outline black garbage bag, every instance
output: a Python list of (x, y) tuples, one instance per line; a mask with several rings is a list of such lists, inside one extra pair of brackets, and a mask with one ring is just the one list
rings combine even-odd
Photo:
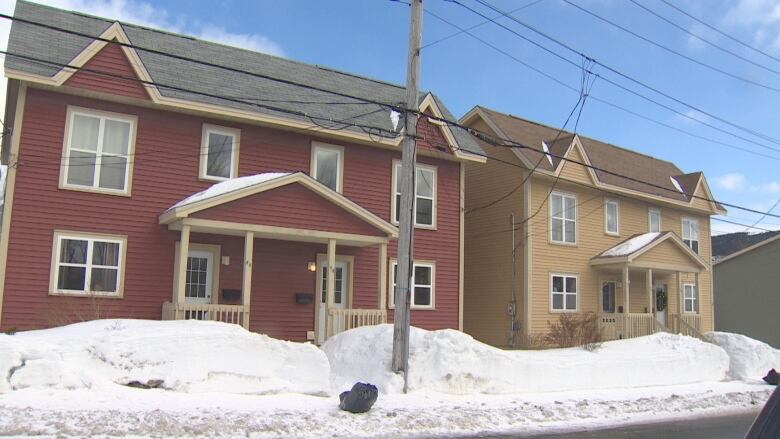
[(350, 391), (345, 391), (340, 394), (340, 402), (339, 409), (353, 413), (363, 413), (368, 412), (376, 401), (378, 396), (378, 392), (377, 387), (371, 384), (357, 382)]
[(767, 374), (763, 379), (768, 384), (777, 386), (780, 381), (780, 373), (778, 373), (773, 367)]

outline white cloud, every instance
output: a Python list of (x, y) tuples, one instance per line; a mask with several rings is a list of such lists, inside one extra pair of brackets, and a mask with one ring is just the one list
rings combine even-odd
[(751, 190), (756, 192), (775, 193), (780, 193), (780, 182), (776, 181), (772, 181), (767, 183), (751, 186)]
[(743, 174), (737, 173), (727, 173), (727, 174), (720, 176), (714, 178), (714, 181), (717, 186), (723, 189), (731, 191), (739, 190), (745, 187), (746, 183), (746, 179)]
[(690, 109), (680, 114), (674, 115), (677, 120), (687, 124), (696, 124), (696, 120), (697, 121), (705, 123), (710, 123), (713, 119), (709, 116), (696, 110)]
[(780, 37), (776, 30), (780, 23), (780, 3), (776, 0), (738, 0), (734, 4), (725, 14), (723, 21), (726, 25), (736, 28), (742, 28), (751, 33), (752, 38), (754, 43), (763, 47), (776, 49), (780, 48)]
[(284, 56), (284, 52), (280, 45), (272, 41), (266, 37), (258, 34), (248, 34), (232, 33), (221, 27), (210, 25), (204, 25), (196, 36), (201, 39), (217, 42), (231, 46), (244, 48), (277, 56)]

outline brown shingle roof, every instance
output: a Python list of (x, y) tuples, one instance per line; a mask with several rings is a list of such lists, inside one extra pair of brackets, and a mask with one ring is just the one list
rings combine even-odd
[[(694, 190), (701, 172), (685, 174), (673, 163), (580, 135), (579, 138), (592, 165), (605, 171), (594, 170), (600, 182), (622, 188), (680, 201), (689, 201), (689, 197), (677, 190), (670, 177), (677, 177), (686, 194)], [(479, 107), (490, 120), (510, 140), (542, 151), (542, 142), (547, 142), (553, 155), (563, 156), (574, 134), (565, 130), (561, 132), (557, 142), (552, 143), (560, 130), (555, 128), (502, 113), (483, 107)], [(531, 163), (535, 164), (543, 154), (533, 150), (518, 148), (517, 151)], [(550, 171), (554, 169), (545, 158), (538, 168)], [(642, 182), (633, 181), (614, 174), (618, 174), (631, 177)], [(553, 163), (557, 166), (560, 160), (553, 157)]]

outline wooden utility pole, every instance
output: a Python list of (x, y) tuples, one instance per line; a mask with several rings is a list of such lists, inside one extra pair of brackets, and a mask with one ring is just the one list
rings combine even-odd
[(395, 303), (392, 368), (394, 372), (404, 371), (404, 392), (407, 388), (410, 322), (410, 288), (413, 269), (413, 240), (415, 209), (414, 203), (415, 189), (416, 140), (419, 102), (418, 96), (420, 65), (420, 48), (422, 29), (423, 0), (411, 0), (411, 19), (409, 39), (406, 91), (405, 134), (403, 145), (401, 171), (398, 177), (401, 197), (399, 209), (399, 230), (396, 287), (394, 293)]

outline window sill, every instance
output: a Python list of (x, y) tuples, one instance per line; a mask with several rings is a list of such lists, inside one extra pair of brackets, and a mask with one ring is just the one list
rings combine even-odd
[(605, 232), (604, 234), (607, 236), (616, 237), (620, 237), (620, 233), (618, 232)]
[(51, 291), (47, 294), (50, 296), (71, 297), (85, 298), (106, 299), (123, 299), (123, 293), (103, 293), (81, 292), (76, 292), (62, 291), (58, 290), (56, 291)]
[[(434, 307), (422, 307), (412, 306), (410, 309), (413, 311), (434, 311), (437, 309)], [(388, 306), (387, 310), (395, 310), (395, 306)]]
[(575, 314), (581, 312), (578, 310), (560, 310), (550, 309), (550, 311), (549, 312), (553, 314)]
[(69, 185), (61, 184), (58, 189), (64, 190), (80, 192), (93, 193), (97, 194), (117, 196), (124, 197), (131, 197), (130, 191), (122, 191), (82, 186)]
[(565, 242), (561, 241), (548, 240), (549, 245), (554, 245), (568, 247), (578, 247), (578, 245), (576, 242), (574, 243)]
[(200, 181), (213, 183), (217, 183), (227, 181), (237, 177), (231, 177), (227, 178), (223, 177), (215, 177), (202, 175), (198, 177), (199, 182)]

